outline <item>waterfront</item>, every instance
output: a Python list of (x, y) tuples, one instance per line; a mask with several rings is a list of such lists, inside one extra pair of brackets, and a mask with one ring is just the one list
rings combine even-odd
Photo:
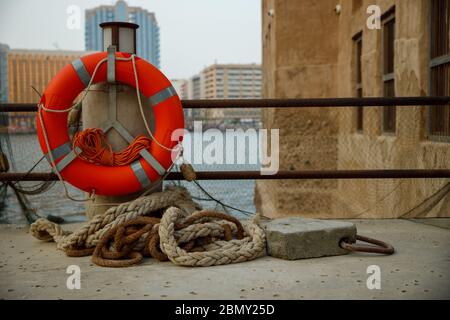
[[(41, 216), (55, 215), (64, 217), (84, 215), (84, 203), (71, 201), (64, 196), (62, 184), (58, 182), (43, 194), (27, 196), (32, 208), (36, 209), (36, 213)], [(201, 185), (215, 197), (228, 204), (251, 212), (255, 210), (253, 199), (255, 182), (254, 180), (234, 181), (200, 181)], [(43, 156), (35, 134), (24, 134), (16, 135), (9, 135), (12, 148), (13, 158), (11, 171), (26, 172)], [(13, 191), (9, 188), (4, 208), (0, 213), (2, 223), (27, 223), (22, 210)], [(252, 164), (247, 162), (243, 164), (194, 164), (195, 170), (258, 170), (260, 164)], [(174, 181), (167, 181), (165, 185), (180, 183), (187, 188), (196, 198), (207, 198), (196, 186), (191, 183)], [(50, 168), (47, 162), (43, 159), (33, 172), (48, 172)], [(245, 154), (245, 158), (249, 159), (249, 148), (241, 145), (236, 145), (236, 154)], [(83, 193), (67, 184), (70, 194), (79, 199), (85, 197)], [(198, 200), (204, 207), (215, 208), (215, 202)], [(25, 186), (32, 186), (37, 182), (26, 182)], [(191, 148), (187, 145), (187, 149), (191, 150), (192, 159), (195, 148)], [(189, 144), (192, 139), (187, 138), (184, 143)], [(238, 212), (232, 210), (231, 213), (241, 216)], [(203, 140), (203, 146), (208, 145)], [(216, 209), (223, 210), (222, 206)]]
[[(398, 253), (388, 257), (353, 254), (313, 259), (304, 259), (288, 261), (268, 256), (244, 263), (233, 264), (217, 267), (195, 268), (180, 267), (170, 262), (160, 262), (155, 259), (147, 259), (139, 266), (127, 268), (102, 268), (92, 263), (90, 257), (70, 258), (56, 248), (55, 243), (39, 241), (31, 236), (24, 227), (0, 225), (0, 297), (7, 299), (148, 299), (236, 299), (247, 300), (264, 299), (268, 301), (282, 299), (450, 299), (448, 263), (450, 234), (449, 229), (401, 219), (389, 220), (352, 220), (360, 232), (394, 244)], [(370, 275), (366, 273), (367, 267), (377, 263), (383, 269), (381, 290), (369, 290), (365, 283)], [(79, 265), (82, 272), (81, 290), (68, 290), (66, 286), (67, 278), (67, 267), (73, 264)], [(64, 225), (64, 229), (73, 230), (80, 225)]]

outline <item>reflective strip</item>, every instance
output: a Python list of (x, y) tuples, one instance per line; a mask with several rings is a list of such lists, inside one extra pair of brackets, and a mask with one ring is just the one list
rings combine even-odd
[[(71, 143), (69, 142), (67, 142), (57, 147), (50, 151), (55, 161), (63, 156), (67, 155), (72, 149), (71, 148)], [(51, 164), (51, 160), (49, 155), (48, 153), (44, 155), (49, 163)]]
[(160, 176), (164, 175), (166, 171), (165, 170), (163, 166), (149, 153), (147, 149), (142, 149), (140, 152), (140, 154), (148, 164), (154, 168), (158, 173)]
[(78, 59), (72, 62), (72, 66), (73, 66), (80, 79), (86, 87), (87, 87), (91, 79), (91, 77), (81, 59)]
[(142, 188), (148, 187), (151, 183), (151, 182), (148, 178), (148, 177), (139, 160), (137, 160), (131, 164), (131, 167), (138, 180), (141, 185)]
[(81, 153), (83, 151), (78, 147), (76, 147), (75, 150), (71, 150), (61, 161), (56, 164), (56, 169), (59, 173), (60, 172), (68, 165), (74, 160), (77, 158), (77, 154)]
[(133, 142), (134, 138), (128, 131), (127, 129), (123, 127), (123, 126), (120, 122), (116, 121), (115, 121), (112, 126), (119, 134), (122, 138), (123, 138), (130, 144)]
[(176, 90), (171, 86), (160, 91), (149, 98), (148, 97), (149, 103), (153, 106), (154, 106), (160, 103), (161, 103), (171, 97), (177, 95)]

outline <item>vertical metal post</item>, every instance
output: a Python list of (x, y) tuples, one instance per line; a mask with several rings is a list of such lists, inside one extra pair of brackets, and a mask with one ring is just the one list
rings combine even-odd
[(108, 56), (107, 57), (107, 81), (109, 85), (109, 117), (114, 120), (117, 119), (117, 91), (115, 75), (115, 60), (116, 46), (112, 45), (108, 47), (107, 52)]

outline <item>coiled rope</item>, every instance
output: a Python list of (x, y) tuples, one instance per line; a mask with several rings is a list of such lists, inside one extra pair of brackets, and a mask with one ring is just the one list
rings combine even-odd
[(109, 166), (120, 166), (127, 165), (138, 159), (140, 156), (139, 152), (150, 147), (151, 143), (151, 139), (143, 135), (140, 135), (133, 140), (126, 148), (118, 152), (113, 152), (111, 145), (107, 141), (105, 133), (101, 129), (96, 128), (92, 129), (86, 129), (75, 134), (73, 140), (73, 148), (78, 147), (83, 151), (76, 156), (88, 162)]
[(151, 194), (109, 209), (103, 215), (95, 216), (89, 223), (72, 233), (63, 230), (60, 226), (45, 219), (39, 219), (31, 225), (30, 231), (33, 236), (44, 241), (56, 241), (58, 249), (63, 250), (69, 256), (79, 256), (92, 255), (92, 261), (100, 266), (113, 267), (126, 267), (141, 262), (144, 256), (151, 256), (162, 261), (169, 260), (178, 265), (187, 266), (210, 266), (248, 261), (265, 254), (265, 233), (258, 225), (258, 215), (251, 221), (242, 222), (231, 216), (215, 211), (197, 211), (202, 208), (193, 201), (186, 189), (179, 187), (172, 187), (160, 192)]

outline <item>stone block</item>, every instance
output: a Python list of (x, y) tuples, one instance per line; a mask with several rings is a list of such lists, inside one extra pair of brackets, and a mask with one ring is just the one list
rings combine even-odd
[(323, 220), (311, 219), (296, 217), (289, 217), (287, 218), (282, 218), (263, 223), (263, 228), (265, 229), (267, 242), (267, 251), (269, 255), (286, 260), (294, 260), (308, 258), (312, 258), (347, 254), (347, 251), (339, 247), (339, 243), (344, 237), (355, 241), (356, 231), (356, 227), (353, 223), (341, 221)]

